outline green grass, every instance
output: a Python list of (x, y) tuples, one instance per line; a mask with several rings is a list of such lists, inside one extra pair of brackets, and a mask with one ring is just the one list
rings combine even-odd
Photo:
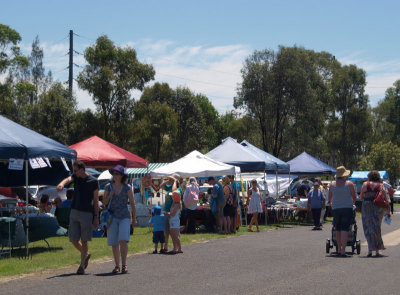
[[(67, 237), (54, 237), (47, 239), (50, 245), (50, 251), (45, 241), (39, 241), (31, 243), (29, 245), (31, 256), (28, 260), (24, 258), (25, 249), (14, 249), (11, 258), (7, 255), (0, 256), (0, 277), (4, 277), (35, 273), (39, 273), (47, 270), (60, 268), (80, 264), (80, 258), (79, 254), (69, 241)], [(148, 252), (152, 251), (154, 246), (152, 242), (152, 233), (150, 233), (148, 228), (135, 228), (135, 232), (131, 237), (131, 241), (129, 244), (129, 254)], [(96, 260), (104, 260), (112, 258), (111, 247), (107, 246), (107, 238), (93, 238), (89, 245), (89, 250), (92, 256), (91, 261)], [(242, 235), (240, 228), (236, 235), (222, 235), (211, 233), (197, 233), (194, 235), (181, 234), (181, 243), (184, 245), (210, 240)], [(299, 225), (295, 223), (287, 224), (265, 225), (261, 225), (260, 230), (276, 229), (282, 227), (295, 226)], [(246, 227), (243, 234), (256, 234), (247, 232)]]

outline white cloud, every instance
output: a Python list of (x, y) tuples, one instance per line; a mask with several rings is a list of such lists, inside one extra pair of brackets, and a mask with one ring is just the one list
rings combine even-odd
[(338, 59), (343, 64), (354, 64), (358, 67), (364, 69), (367, 74), (366, 81), (367, 79), (367, 84), (365, 89), (367, 94), (370, 96), (370, 103), (372, 107), (376, 106), (379, 101), (384, 98), (386, 90), (390, 87), (392, 87), (394, 82), (400, 78), (400, 59), (396, 59), (386, 60), (380, 62), (376, 61), (371, 61), (371, 59), (366, 57), (364, 52), (360, 51), (359, 52), (347, 53)]
[[(117, 46), (129, 46), (136, 49), (139, 61), (152, 64), (156, 71), (155, 80), (148, 84), (151, 85), (156, 82), (167, 82), (172, 89), (181, 86), (186, 86), (194, 92), (206, 95), (220, 113), (233, 108), (233, 98), (236, 94), (237, 83), (241, 81), (240, 71), (243, 61), (251, 52), (251, 48), (246, 45), (238, 44), (223, 46), (191, 45), (185, 44), (181, 45), (169, 40), (160, 40), (144, 39), (137, 41), (130, 41)], [(58, 43), (44, 42), (40, 44), (44, 51), (44, 65), (47, 71), (51, 69), (54, 79), (63, 82), (68, 80), (68, 40)], [(77, 83), (74, 80), (74, 89), (80, 109), (95, 108), (90, 95), (77, 87)], [(81, 71), (86, 62), (82, 55), (74, 54), (74, 63), (81, 67), (74, 67), (74, 78)], [(75, 40), (75, 50), (82, 53), (89, 44), (80, 44)], [(22, 44), (24, 54), (30, 54), (31, 44)], [(140, 91), (132, 91), (135, 100), (140, 97)]]

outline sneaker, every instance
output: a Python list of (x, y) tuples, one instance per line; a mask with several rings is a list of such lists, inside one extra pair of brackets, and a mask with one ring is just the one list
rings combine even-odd
[[(151, 253), (156, 254), (158, 253), (157, 250), (155, 250)], [(160, 250), (160, 254), (161, 252), (163, 250)]]

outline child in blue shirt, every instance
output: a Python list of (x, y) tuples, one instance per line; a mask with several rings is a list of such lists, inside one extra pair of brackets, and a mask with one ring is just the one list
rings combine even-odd
[(155, 206), (152, 210), (152, 217), (149, 222), (149, 223), (153, 225), (153, 242), (155, 245), (155, 249), (152, 254), (157, 254), (158, 244), (159, 242), (161, 245), (160, 253), (164, 253), (167, 251), (164, 248), (165, 238), (164, 234), (165, 226), (168, 216), (161, 214), (161, 207), (159, 206)]

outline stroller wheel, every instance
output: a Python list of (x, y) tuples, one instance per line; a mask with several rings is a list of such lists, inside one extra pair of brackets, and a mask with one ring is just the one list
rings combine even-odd
[(329, 254), (330, 250), (330, 241), (328, 238), (326, 241), (326, 253)]

